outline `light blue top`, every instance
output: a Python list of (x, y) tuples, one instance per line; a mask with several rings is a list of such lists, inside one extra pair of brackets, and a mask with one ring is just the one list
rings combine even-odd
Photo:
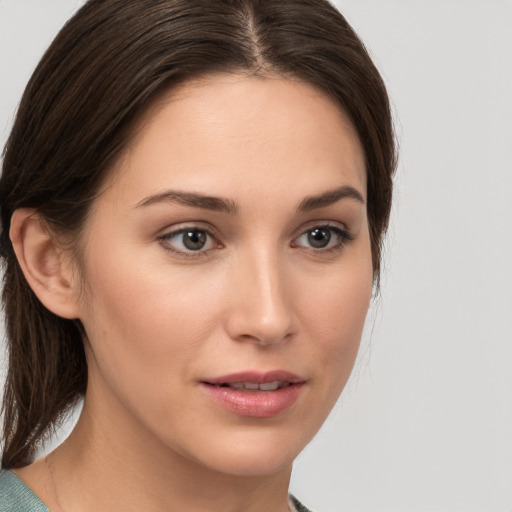
[(51, 512), (31, 489), (20, 479), (13, 473), (7, 470), (0, 470), (0, 512)]
[[(7, 470), (0, 470), (0, 512), (51, 512), (31, 489), (20, 479), (13, 473)], [(298, 512), (311, 512), (298, 501), (294, 496), (290, 496), (290, 501)]]

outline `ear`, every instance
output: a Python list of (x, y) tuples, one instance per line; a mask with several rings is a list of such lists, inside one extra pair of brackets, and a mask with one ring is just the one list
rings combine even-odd
[(41, 216), (33, 209), (21, 208), (14, 211), (11, 220), (10, 237), (17, 258), (28, 284), (45, 307), (58, 316), (69, 319), (79, 318), (79, 284), (78, 277), (73, 275), (70, 254), (57, 246)]

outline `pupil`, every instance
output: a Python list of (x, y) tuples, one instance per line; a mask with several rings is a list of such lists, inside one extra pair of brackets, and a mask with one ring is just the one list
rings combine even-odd
[(185, 247), (190, 250), (199, 250), (203, 248), (206, 242), (206, 235), (203, 231), (196, 230), (192, 231), (188, 231), (184, 233), (184, 237), (183, 242)]
[(308, 233), (308, 241), (312, 247), (317, 248), (321, 248), (325, 247), (329, 244), (331, 237), (330, 231), (320, 228), (316, 228)]

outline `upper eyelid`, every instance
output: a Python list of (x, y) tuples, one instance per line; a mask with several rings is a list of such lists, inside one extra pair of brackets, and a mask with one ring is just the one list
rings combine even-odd
[(307, 234), (311, 231), (316, 228), (327, 228), (332, 230), (337, 236), (342, 238), (346, 241), (351, 241), (355, 238), (353, 234), (349, 230), (344, 227), (340, 227), (339, 225), (327, 224), (315, 224), (304, 230), (302, 230), (298, 236), (294, 237), (294, 241), (303, 236)]
[(350, 230), (346, 224), (342, 222), (331, 220), (321, 220), (317, 219), (306, 223), (300, 226), (296, 231), (294, 238), (300, 236), (309, 230), (316, 227), (326, 227), (340, 230), (347, 233), (350, 233)]
[(174, 234), (178, 234), (187, 230), (197, 230), (204, 231), (210, 235), (215, 237), (218, 233), (218, 230), (208, 223), (203, 221), (193, 221), (189, 222), (185, 222), (177, 224), (178, 225), (169, 226), (161, 230), (159, 236), (160, 237), (166, 236)]

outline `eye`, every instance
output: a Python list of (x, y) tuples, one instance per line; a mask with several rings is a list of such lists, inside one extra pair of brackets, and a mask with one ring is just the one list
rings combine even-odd
[(212, 235), (206, 230), (193, 227), (188, 228), (183, 228), (164, 235), (160, 238), (161, 242), (165, 244), (166, 248), (178, 253), (186, 254), (193, 253), (201, 253), (215, 247), (215, 241)]
[(308, 231), (306, 235), (308, 244), (312, 247), (317, 249), (324, 248), (329, 245), (332, 237), (330, 230), (321, 227), (317, 227), (312, 230)]
[(307, 230), (296, 239), (294, 240), (293, 245), (312, 249), (320, 251), (334, 250), (343, 248), (345, 244), (353, 240), (353, 236), (348, 232), (336, 226), (324, 225), (322, 226), (315, 226)]

